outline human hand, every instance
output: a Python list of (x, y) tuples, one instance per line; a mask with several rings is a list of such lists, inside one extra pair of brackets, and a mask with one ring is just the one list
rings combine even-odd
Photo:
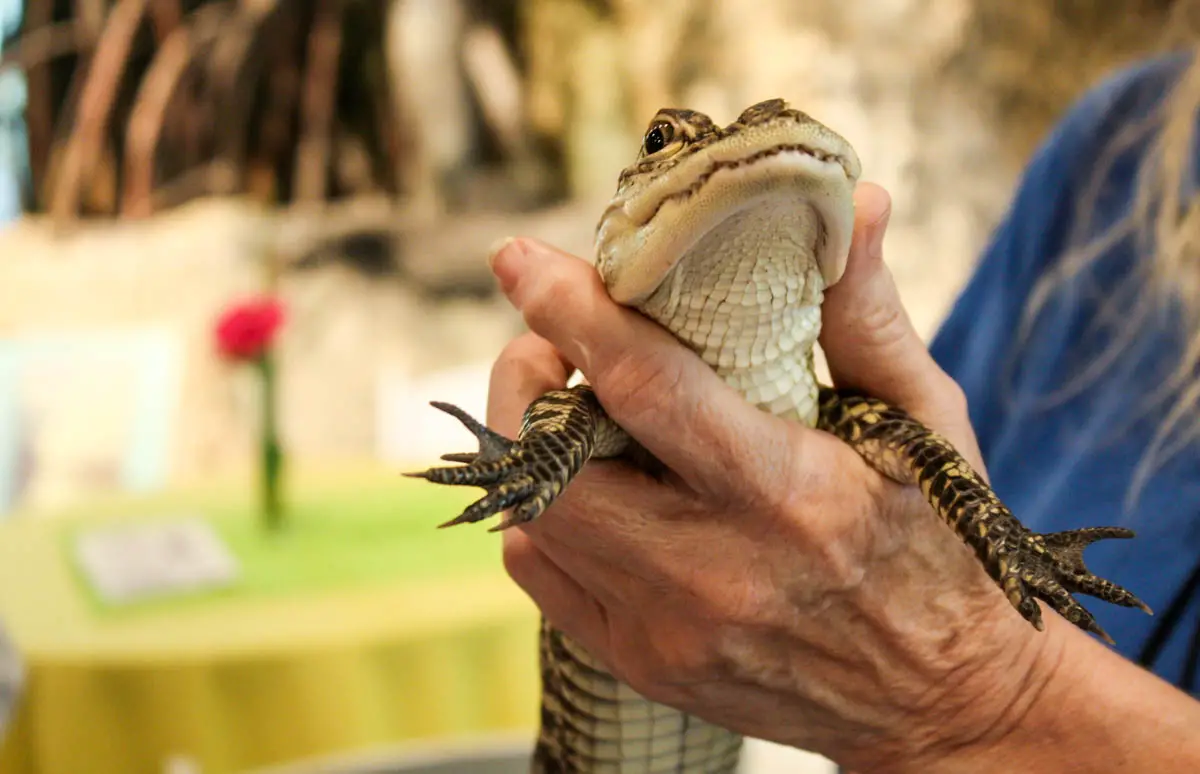
[[(913, 488), (901, 488), (871, 471), (855, 452), (832, 436), (765, 414), (734, 393), (701, 360), (653, 322), (612, 302), (589, 264), (534, 242), (515, 239), (494, 256), (493, 267), (503, 289), (533, 331), (509, 345), (496, 363), (491, 383), (488, 425), (514, 436), (525, 407), (543, 392), (563, 386), (573, 366), (583, 371), (610, 415), (670, 469), (664, 482), (615, 462), (590, 463), (546, 514), (530, 525), (505, 532), (505, 566), (550, 619), (638, 692), (744, 734), (814, 750), (856, 769), (901, 771), (942, 758), (944, 753), (1005, 733), (1054, 659), (1049, 643), (1016, 614), (966, 549)], [(907, 318), (880, 253), (890, 202), (882, 188), (863, 184), (856, 198), (856, 231), (846, 276), (827, 293), (822, 341), (836, 384), (859, 388), (904, 409), (948, 438), (982, 472), (962, 393), (932, 360)]]

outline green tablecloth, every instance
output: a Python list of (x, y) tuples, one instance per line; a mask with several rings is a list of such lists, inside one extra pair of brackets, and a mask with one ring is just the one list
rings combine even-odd
[[(295, 518), (288, 534), (264, 539), (232, 495), (235, 489), (184, 493), (150, 502), (111, 503), (68, 517), (25, 517), (0, 526), (0, 612), (30, 667), (29, 691), (0, 753), (0, 772), (7, 774), (157, 774), (172, 755), (194, 759), (206, 774), (220, 774), (303, 757), (419, 738), (534, 727), (537, 704), (536, 609), (502, 572), (498, 537), (471, 529), (436, 531), (431, 528), (466, 501), (457, 496), (431, 504), (426, 490), (386, 472), (331, 476), (306, 475), (292, 490)], [(104, 609), (89, 597), (68, 562), (67, 542), (82, 522), (119, 521), (186, 513), (209, 513), (247, 565), (246, 581), (236, 590), (125, 610)]]

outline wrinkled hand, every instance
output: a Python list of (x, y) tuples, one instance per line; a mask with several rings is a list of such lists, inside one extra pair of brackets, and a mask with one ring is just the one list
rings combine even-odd
[[(611, 302), (590, 264), (534, 242), (514, 239), (495, 254), (492, 267), (504, 291), (533, 330), (507, 347), (493, 369), (488, 421), (498, 431), (515, 436), (524, 408), (542, 392), (562, 386), (574, 366), (582, 370), (610, 414), (671, 470), (662, 483), (617, 462), (591, 463), (550, 510), (532, 525), (505, 533), (505, 566), (553, 624), (573, 637), (638, 692), (739, 732), (817, 751), (855, 769), (900, 771), (1003, 734), (1025, 706), (1051, 641), (1021, 621), (967, 550), (915, 492), (884, 480), (838, 439), (755, 410), (661, 327)], [(883, 189), (865, 184), (858, 191), (855, 239), (846, 275), (826, 296), (823, 343), (837, 385), (858, 387), (901, 407), (947, 437), (982, 471), (962, 392), (934, 363), (906, 316), (880, 254), (890, 203)]]

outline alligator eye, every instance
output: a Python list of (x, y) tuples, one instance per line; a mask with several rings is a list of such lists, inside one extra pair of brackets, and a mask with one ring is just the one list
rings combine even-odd
[(672, 125), (668, 123), (661, 123), (653, 125), (644, 137), (644, 149), (646, 154), (650, 155), (662, 150), (671, 142), (674, 137), (674, 129)]

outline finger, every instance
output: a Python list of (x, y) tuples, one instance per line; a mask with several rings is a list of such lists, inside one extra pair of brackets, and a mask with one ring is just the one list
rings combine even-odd
[(883, 260), (883, 241), (891, 211), (891, 200), (885, 189), (866, 182), (855, 193), (856, 213), (855, 231), (845, 274), (827, 293), (823, 308), (823, 330), (820, 340), (836, 385), (858, 389), (906, 410), (960, 445), (975, 447), (962, 391), (933, 359), (906, 312), (891, 274)]
[(653, 571), (671, 551), (671, 544), (679, 531), (674, 520), (661, 518), (659, 514), (679, 512), (685, 496), (624, 465), (592, 464), (554, 502), (552, 512), (522, 527), (538, 547), (607, 607), (618, 607), (631, 601), (630, 589), (662, 582), (662, 578)]
[[(580, 532), (595, 532), (590, 529), (577, 530), (573, 512), (566, 519), (543, 519), (523, 526), (521, 531), (545, 558), (567, 575), (604, 610), (625, 611), (645, 605), (645, 598), (663, 586), (661, 580), (655, 582), (646, 574), (644, 558), (604, 551), (593, 544), (584, 544), (580, 539)], [(614, 556), (620, 556), (620, 561), (614, 561)]]
[(573, 370), (551, 343), (532, 333), (526, 333), (514, 339), (502, 350), (491, 370), (488, 395), (487, 424), (494, 430), (511, 438), (517, 435), (526, 408), (537, 398), (551, 390), (562, 389)]
[[(536, 546), (620, 620), (626, 618), (626, 611), (658, 609), (683, 589), (691, 593), (723, 586), (710, 569), (725, 564), (719, 557), (728, 551), (751, 550), (766, 535), (776, 538), (786, 529), (768, 510), (752, 507), (739, 509), (738, 519), (729, 519), (727, 510), (706, 500), (703, 505), (695, 501), (704, 496), (684, 493), (677, 487), (662, 484), (624, 466), (604, 464), (590, 466), (554, 504), (553, 511), (521, 528)], [(830, 445), (853, 458), (853, 451), (834, 439), (826, 437)]]
[(718, 378), (713, 370), (659, 325), (612, 302), (592, 265), (534, 240), (513, 239), (492, 256), (492, 267), (505, 293), (533, 331), (547, 339), (585, 373), (608, 413), (657, 457), (691, 483), (704, 482), (728, 470), (735, 463), (744, 467), (747, 453), (756, 447), (747, 430), (764, 421), (763, 416)]
[(520, 530), (509, 530), (503, 533), (504, 548), (503, 553), (505, 567), (510, 576), (531, 598), (552, 626), (567, 634), (585, 648), (587, 652), (605, 663), (609, 662), (609, 644), (607, 615), (600, 603), (545, 553), (539, 549), (529, 537)]

